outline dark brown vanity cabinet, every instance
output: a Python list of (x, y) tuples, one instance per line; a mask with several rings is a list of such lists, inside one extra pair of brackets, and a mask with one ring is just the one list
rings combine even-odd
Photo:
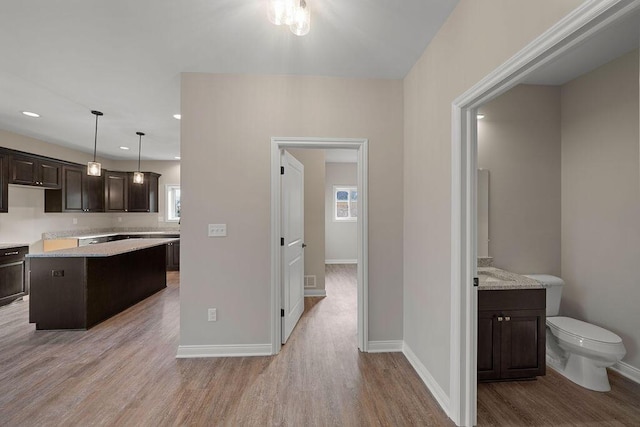
[(171, 242), (167, 244), (167, 271), (178, 271), (180, 268), (180, 242), (179, 240), (175, 242)]
[(104, 185), (105, 207), (105, 212), (128, 212), (128, 174), (125, 172), (120, 172), (104, 171)]
[(158, 212), (158, 194), (159, 174), (151, 172), (144, 172), (144, 180), (142, 184), (137, 184), (133, 182), (134, 172), (128, 172), (128, 212)]
[(511, 289), (507, 290), (479, 290), (478, 295), (478, 334), (477, 357), (478, 381), (484, 381), (528, 378), (545, 375), (545, 334), (546, 310), (545, 289)]
[(20, 155), (12, 155), (10, 162), (10, 183), (14, 184), (35, 186), (47, 188), (57, 189), (61, 188), (61, 174), (62, 164), (57, 162), (36, 156)]
[(9, 171), (9, 154), (0, 150), (0, 212), (8, 213), (8, 193)]
[(21, 246), (11, 247), (3, 246), (0, 250), (0, 305), (6, 305), (27, 294), (28, 293), (25, 280), (25, 256), (28, 252), (28, 246)]
[(45, 194), (45, 212), (104, 212), (104, 174), (100, 176), (91, 176), (87, 175), (86, 167), (65, 166), (62, 169), (62, 177), (63, 185), (61, 190), (47, 190)]

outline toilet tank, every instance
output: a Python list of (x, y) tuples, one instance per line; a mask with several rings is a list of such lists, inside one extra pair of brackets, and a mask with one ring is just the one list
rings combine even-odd
[(547, 317), (559, 315), (559, 309), (562, 293), (562, 289), (564, 285), (564, 281), (560, 277), (544, 274), (534, 274), (525, 276), (536, 280), (542, 284), (546, 290), (546, 315)]

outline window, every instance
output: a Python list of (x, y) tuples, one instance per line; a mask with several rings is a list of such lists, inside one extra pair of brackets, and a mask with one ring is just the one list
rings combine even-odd
[(180, 185), (167, 185), (166, 188), (167, 218), (167, 221), (171, 222), (175, 222), (180, 220), (180, 211), (181, 207), (180, 196)]
[(339, 221), (357, 221), (358, 205), (357, 207), (358, 197), (357, 187), (351, 186), (334, 186), (334, 220)]

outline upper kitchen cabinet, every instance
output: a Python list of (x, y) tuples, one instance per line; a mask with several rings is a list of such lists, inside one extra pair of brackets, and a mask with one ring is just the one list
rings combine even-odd
[(104, 212), (105, 208), (104, 189), (104, 176), (91, 176), (87, 175), (86, 168), (82, 167), (70, 166), (65, 165), (62, 169), (62, 190), (47, 190), (45, 193), (45, 212)]
[(0, 212), (8, 213), (8, 193), (9, 171), (9, 154), (1, 150), (0, 151)]
[(128, 172), (128, 212), (158, 212), (158, 199), (159, 177), (162, 175), (152, 172), (144, 172), (144, 180), (142, 184), (136, 184), (133, 180), (134, 172)]
[(17, 154), (12, 154), (9, 164), (10, 171), (9, 174), (9, 183), (23, 185), (36, 186), (46, 188), (61, 189), (61, 174), (62, 164), (50, 159), (37, 156)]
[(105, 212), (128, 212), (128, 176), (126, 172), (120, 172), (104, 171), (105, 179), (104, 177)]

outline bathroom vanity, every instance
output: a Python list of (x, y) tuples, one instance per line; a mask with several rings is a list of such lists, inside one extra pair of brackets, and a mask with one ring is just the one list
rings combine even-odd
[(545, 375), (545, 341), (546, 301), (545, 288), (536, 280), (495, 268), (478, 268), (479, 281), (478, 304), (478, 321), (477, 372), (479, 381), (488, 381), (522, 379)]

